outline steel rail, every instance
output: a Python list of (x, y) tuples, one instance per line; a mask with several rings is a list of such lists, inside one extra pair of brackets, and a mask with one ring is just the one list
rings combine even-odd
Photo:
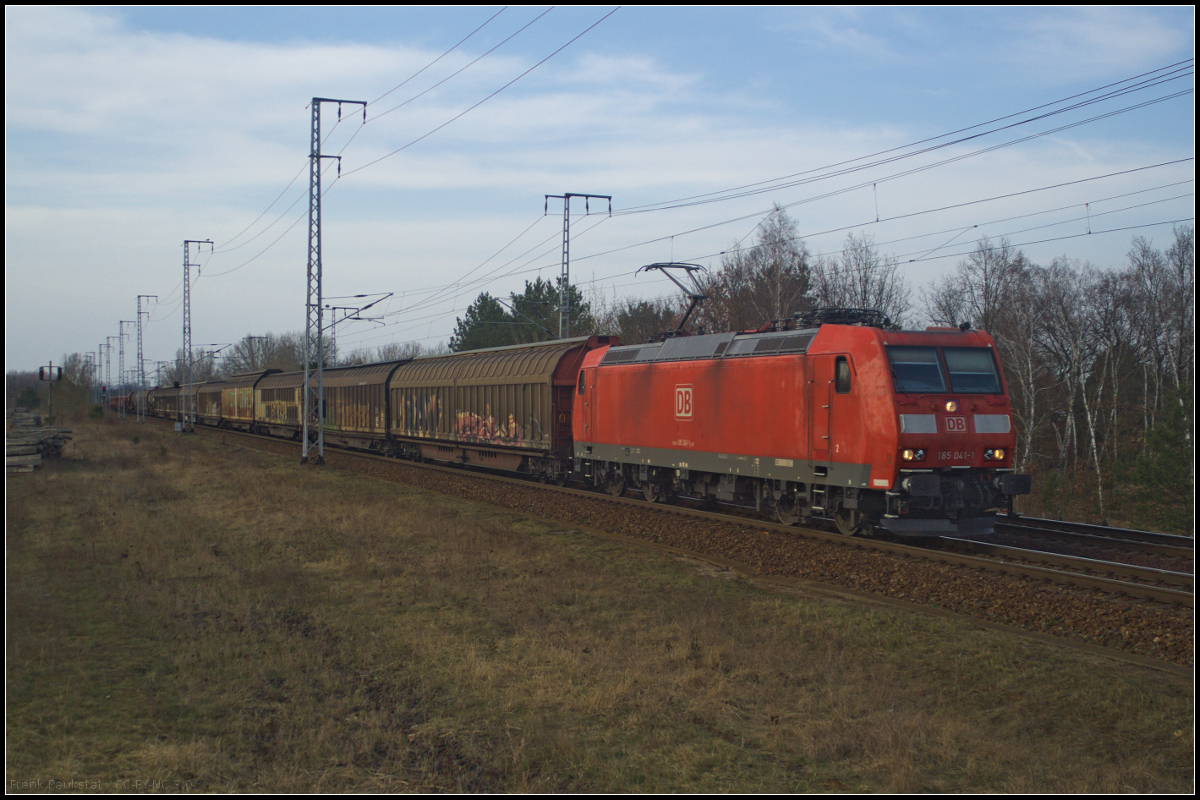
[(1011, 516), (999, 513), (996, 518), (997, 527), (1004, 526), (1014, 530), (1053, 533), (1070, 533), (1090, 536), (1099, 539), (1115, 541), (1123, 544), (1138, 543), (1170, 547), (1195, 552), (1195, 541), (1193, 537), (1167, 534), (1084, 523), (1019, 516)]
[[(923, 547), (843, 535), (801, 526), (785, 526), (780, 523), (682, 507), (670, 504), (650, 503), (596, 491), (536, 483), (524, 478), (517, 478), (476, 469), (408, 461), (331, 445), (342, 453), (391, 465), (439, 471), (458, 476), (469, 475), (483, 480), (505, 483), (602, 501), (629, 505), (645, 511), (692, 517), (729, 524), (750, 525), (767, 530), (906, 557), (918, 557), (933, 561), (1111, 593), (1194, 608), (1194, 592), (1155, 586), (1092, 575), (1082, 572), (1071, 572), (995, 559), (929, 549)], [(285, 444), (284, 440), (224, 429), (211, 429), (214, 434), (243, 436), (261, 441)]]
[(1126, 579), (1183, 587), (1194, 593), (1194, 575), (1192, 574), (1082, 557), (1065, 555), (952, 537), (941, 537), (938, 541), (952, 544), (956, 549), (989, 555), (1019, 559), (1050, 565), (1079, 569), (1091, 573), (1102, 572)]

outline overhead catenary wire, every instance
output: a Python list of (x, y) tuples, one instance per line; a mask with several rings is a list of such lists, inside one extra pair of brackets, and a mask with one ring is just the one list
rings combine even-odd
[[(484, 22), (448, 49), (404, 80), (371, 102), (376, 103), (408, 83), (426, 71), (459, 47), (503, 13), (509, 6), (504, 6)], [(295, 183), (308, 167), (307, 159), (304, 164), (293, 178), (273, 201), (247, 227), (217, 247), (217, 252), (227, 252), (247, 244), (255, 238), (234, 247), (228, 246), (248, 231), (269, 212), (272, 208)], [(323, 137), (322, 145), (328, 140), (341, 122), (340, 118)], [(355, 131), (355, 137), (361, 128)]]
[[(527, 256), (532, 252), (546, 245), (553, 240), (561, 240), (561, 230), (556, 228), (554, 232), (522, 253), (515, 256), (508, 261), (496, 267), (490, 272), (466, 285), (473, 286), (484, 285), (487, 281), (504, 279), (511, 272), (494, 278), (497, 272), (511, 265), (515, 262)], [(560, 244), (556, 243), (547, 251), (539, 254), (513, 269), (518, 270), (534, 261), (547, 256), (549, 252), (559, 249)], [(441, 288), (444, 289), (453, 287), (460, 292), (466, 275), (454, 284)], [(569, 230), (573, 230), (576, 225), (587, 219), (588, 215), (584, 215), (571, 222)], [(582, 235), (593, 229), (600, 222), (596, 222), (592, 227), (583, 231), (577, 235)], [(426, 303), (433, 301), (437, 297), (426, 299)], [(544, 215), (537, 220), (539, 222), (547, 217)]]
[[(1028, 119), (1023, 120), (995, 129), (929, 148), (920, 152), (927, 152), (954, 144), (977, 138), (984, 135), (1053, 116), (1069, 110), (1080, 108), (1108, 99), (1125, 95), (1133, 91), (1138, 91), (1158, 85), (1163, 82), (1176, 79), (1190, 73), (1178, 74), (1184, 71), (1183, 65), (1194, 63), (1193, 58), (1159, 69), (1150, 71), (1134, 77), (1102, 86), (1092, 90), (1074, 95), (1020, 112), (997, 118), (989, 122), (981, 123), (949, 133), (923, 140), (905, 148), (954, 135), (961, 132), (973, 130), (979, 127), (1046, 108), (1111, 88), (1115, 86), (1121, 86), (1122, 88), (1063, 109), (1059, 109)], [(1130, 111), (1190, 93), (1195, 90), (1185, 90), (1177, 93), (1103, 114), (1094, 116), (1086, 120), (1078, 121), (1056, 128), (981, 149), (928, 165), (905, 171), (857, 185), (785, 205), (784, 209), (807, 202), (812, 202), (839, 194), (856, 190), (868, 185), (875, 186), (882, 181), (893, 180), (948, 164), (988, 152), (1052, 134), (1064, 130)], [(709, 229), (716, 226), (759, 216), (764, 217), (772, 212), (769, 210), (739, 217), (710, 225), (703, 226), (686, 231), (674, 233), (636, 244), (610, 250), (588, 256), (579, 257), (580, 261), (648, 244), (664, 241), (668, 239), (673, 241), (674, 237)], [(833, 177), (840, 173), (822, 175), (802, 181), (794, 182), (798, 184)], [(879, 163), (887, 163), (920, 154), (921, 153), (909, 153)], [(868, 156), (834, 165), (835, 167), (872, 157)], [(1130, 83), (1147, 77), (1145, 76), (1155, 76), (1130, 86), (1122, 86)], [(904, 147), (883, 151), (883, 153), (891, 153)], [(665, 206), (648, 210), (666, 210)], [(1009, 196), (1013, 196), (1028, 192), (1016, 192)], [(1068, 182), (1060, 185), (1068, 185), (1076, 182)], [(901, 215), (892, 219), (900, 218), (908, 215)], [(620, 213), (629, 213), (628, 209)], [(618, 212), (614, 212), (614, 216), (618, 216)], [(1026, 191), (1039, 191), (1043, 189)], [(876, 222), (881, 222), (877, 217)], [(458, 286), (457, 281), (453, 286)], [(1125, 172), (1138, 171), (1131, 170)], [(806, 173), (796, 173), (797, 175)]]
[[(1042, 137), (1070, 128), (1096, 121), (1116, 114), (1123, 113), (1158, 102), (1192, 92), (1195, 90), (1183, 90), (1185, 91), (1162, 98), (1157, 98), (1142, 104), (1138, 104), (1084, 120), (1075, 122), (1046, 131), (1017, 139), (1012, 141), (977, 150), (971, 153), (962, 155), (956, 157), (920, 167), (881, 178), (830, 192), (785, 205), (784, 208), (789, 208), (802, 203), (813, 202), (857, 190), (869, 185), (876, 185), (881, 182), (893, 180), (923, 171), (931, 169), (991, 151), (999, 148), (1011, 146), (1022, 143), (1031, 139)], [(418, 138), (398, 149), (369, 163), (344, 173), (340, 177), (347, 177), (351, 174), (366, 168), (395, 154), (420, 141), (454, 121), (505, 89), (517, 80), (523, 77), (557, 53), (593, 28), (621, 7), (617, 7), (587, 29), (541, 61), (536, 64), (524, 73), (498, 90), (469, 108), (465, 111), (447, 121), (437, 128)], [(996, 119), (1002, 121), (1015, 116), (1044, 108), (1064, 102), (1109, 88), (1134, 81), (1149, 75), (1155, 75), (1167, 70), (1172, 70), (1176, 72), (1182, 69), (1181, 65), (1185, 65), (1193, 62), (1195, 60), (1190, 59), (1185, 61), (1174, 64), (1127, 79), (1102, 86), (1087, 92), (1081, 93), (1030, 109), (1024, 112), (1019, 112)], [(764, 217), (770, 213), (770, 210), (763, 211), (741, 216), (733, 219), (694, 228), (686, 231), (676, 232), (645, 242), (639, 243), (614, 250), (608, 251), (609, 253), (640, 246), (649, 243), (668, 240), (672, 238), (710, 229), (713, 227), (760, 216)], [(1112, 96), (1117, 96), (1135, 90), (1140, 90), (1149, 87), (1145, 85), (1137, 85), (1134, 87), (1125, 87), (1117, 92), (1111, 92), (1107, 95), (1101, 98), (1093, 98), (1089, 100), (1071, 107), (1072, 108), (1082, 107), (1102, 99), (1111, 99)], [(792, 183), (788, 186), (798, 185), (837, 176), (844, 173), (840, 172), (816, 176)], [(221, 275), (240, 269), (258, 258), (263, 253), (260, 253), (239, 266), (221, 273), (216, 274)], [(881, 163), (886, 163), (919, 154), (921, 153), (913, 153), (893, 158)], [(965, 128), (959, 129), (959, 131), (968, 131), (990, 123), (981, 123)], [(930, 138), (918, 143), (932, 141), (959, 132), (957, 131), (952, 133)], [(1062, 112), (1062, 110), (1056, 110), (1036, 118), (1044, 118)], [(270, 249), (284, 237), (281, 235), (269, 245), (266, 249)], [(1004, 127), (1006, 128), (1013, 127), (1020, 124), (1024, 124), (1032, 120), (1024, 120)], [(620, 216), (623, 214), (630, 213), (630, 209), (622, 211), (614, 212), (613, 216)], [(842, 164), (847, 164), (862, 160), (861, 158), (843, 162), (834, 166), (839, 166)], [(322, 196), (334, 186), (338, 181), (334, 180), (326, 190), (322, 192)], [(297, 225), (300, 220), (296, 220), (284, 233), (284, 235)], [(934, 149), (939, 149), (947, 145), (938, 145), (937, 147), (928, 149), (920, 152), (927, 152)], [(646, 210), (667, 210), (667, 207), (648, 209)], [(967, 139), (976, 138), (985, 134), (977, 134)], [(893, 152), (894, 150), (883, 151), (884, 153)], [(729, 197), (725, 199), (735, 199), (735, 197)], [(680, 206), (671, 206), (672, 209)], [(1144, 81), (1141, 83), (1145, 84), (1148, 82)], [(853, 171), (858, 171), (856, 167)], [(1177, 75), (1173, 77), (1181, 77)], [(816, 168), (819, 170), (824, 168)], [(291, 206), (294, 207), (295, 203)]]
[[(982, 248), (989, 253), (1004, 247), (1016, 248), (1081, 238), (1089, 236), (1132, 231), (1161, 226), (1195, 222), (1195, 217), (1191, 216), (1095, 231), (1021, 242), (1005, 242), (994, 247)], [(403, 324), (411, 326), (398, 331), (390, 331), (369, 337), (353, 338), (353, 334), (346, 334), (343, 339), (358, 343), (390, 337), (416, 327), (421, 327), (426, 321), (444, 318), (453, 312), (436, 312), (421, 317), (409, 318), (391, 323), (384, 323), (385, 327)], [(949, 258), (962, 258), (980, 250), (977, 244), (972, 250), (904, 261), (905, 265), (919, 261), (934, 261)], [(593, 285), (625, 276), (633, 276), (637, 271), (632, 271), (620, 275), (580, 282), (579, 286)], [(613, 288), (644, 285), (644, 283), (621, 284)], [(431, 335), (420, 341), (444, 337)], [(1000, 238), (1004, 238), (1007, 234), (999, 234)], [(379, 329), (372, 329), (373, 333)]]
[(342, 177), (344, 178), (368, 168), (399, 153), (420, 142), (456, 121), (515, 84), (589, 32), (621, 8), (617, 6), (587, 28), (525, 71), (485, 97), (450, 119), (404, 145), (384, 155), (354, 169), (346, 171)]
[[(560, 239), (562, 230), (556, 230), (553, 234), (506, 263), (499, 266), (492, 272), (465, 285), (460, 281), (452, 285), (460, 294), (464, 291), (472, 291), (477, 287), (518, 274), (522, 274), (525, 267), (559, 249), (560, 244), (556, 243), (547, 250), (529, 259), (503, 275), (493, 277), (495, 272), (508, 266), (554, 239)], [(440, 298), (436, 296), (424, 300), (402, 311), (392, 312), (398, 314), (429, 306)], [(609, 218), (603, 216), (589, 228), (575, 234), (575, 238), (581, 237)], [(530, 273), (539, 272), (557, 265), (545, 264), (526, 271)], [(571, 223), (571, 227), (587, 219), (586, 214)], [(444, 291), (448, 287), (444, 286), (433, 290), (435, 293)]]
[[(618, 6), (610, 11), (583, 31), (558, 48), (553, 52), (513, 79), (467, 109), (448, 120), (432, 130), (405, 145), (399, 149), (355, 169), (344, 172), (340, 172), (338, 179), (330, 183), (329, 186), (322, 191), (322, 198), (338, 183), (340, 179), (347, 177), (351, 174), (360, 171), (401, 151), (419, 142), (447, 126), (468, 113), (478, 107), (526, 76), (534, 70), (556, 55), (590, 31), (614, 13), (621, 8)], [(276, 244), (299, 223), (302, 217), (294, 222), (278, 237), (257, 254), (236, 267), (217, 273), (211, 274), (210, 277), (225, 275), (238, 270), (256, 260)], [(304, 196), (302, 195), (289, 207), (289, 211)], [(287, 209), (283, 214), (280, 215), (280, 220), (287, 213)], [(342, 147), (344, 151), (349, 142)], [(361, 125), (356, 131), (354, 135), (361, 129)], [(295, 177), (289, 187), (294, 183)], [(544, 15), (544, 11), (538, 18)], [(354, 136), (350, 138), (353, 140)]]
[[(960, 226), (947, 230), (939, 230), (896, 239), (872, 243), (879, 248), (885, 246), (941, 234), (956, 233), (956, 238), (964, 233), (987, 226), (1082, 207), (1087, 203), (1096, 204), (1172, 187), (1193, 181), (1181, 181), (1169, 183), (1147, 189), (1142, 189), (1054, 207), (1035, 212), (981, 221), (965, 226)], [(906, 218), (1003, 199), (1087, 182), (1153, 168), (1161, 164), (1092, 177), (1028, 190), (919, 211), (880, 220), (879, 222), (887, 222), (901, 218)], [(957, 252), (931, 257), (932, 253), (945, 247), (947, 243), (933, 249), (911, 254), (892, 256), (904, 264), (932, 261), (944, 258), (962, 257), (973, 251)], [(1093, 218), (1192, 196), (1192, 192), (1144, 203), (1092, 214)], [(793, 237), (797, 240), (806, 240), (830, 233), (865, 228), (875, 223), (871, 220), (858, 224), (830, 230), (810, 232)], [(1081, 221), (1083, 216), (997, 234), (1002, 237)], [(503, 277), (532, 273), (555, 266), (549, 263), (527, 269), (517, 268)], [(1079, 238), (1077, 233), (1065, 236), (1020, 243), (1012, 246), (1024, 246), (1065, 239)], [(410, 314), (415, 310), (431, 306), (432, 302), (427, 300), (388, 315)], [(575, 285), (582, 286), (598, 284), (627, 274), (634, 275), (632, 271), (589, 281), (580, 281)], [(686, 260), (699, 261), (721, 255), (724, 251), (719, 252), (688, 256)], [(1106, 231), (1093, 231), (1092, 235), (1134, 229), (1145, 226), (1127, 226)], [(419, 320), (448, 316), (456, 312), (443, 311), (438, 313), (415, 318)], [(440, 291), (443, 286), (424, 290), (409, 290), (410, 295), (424, 291), (435, 292)], [(1179, 220), (1170, 220), (1165, 222), (1148, 223), (1146, 226), (1168, 225)], [(826, 255), (835, 256), (844, 253), (844, 251), (832, 251)], [(580, 257), (581, 261), (591, 256)], [(1183, 159), (1172, 163), (1191, 159)]]
[(530, 27), (553, 10), (554, 6), (551, 6), (513, 33), (462, 67), (426, 89), (393, 107), (373, 115), (369, 121), (373, 123), (387, 115), (405, 106), (437, 88), (458, 75), (489, 55)]
[(395, 91), (401, 88), (408, 83), (436, 64), (451, 53), (502, 14), (509, 7), (505, 6), (447, 50), (406, 79), (374, 100), (370, 101), (372, 105), (380, 101)]
[[(927, 169), (931, 169), (938, 166), (942, 166), (948, 163), (952, 163), (957, 160), (981, 153), (990, 151), (991, 149), (995, 149), (999, 147), (1011, 146), (1022, 142), (1027, 141), (1031, 138), (1035, 138), (1038, 136), (1044, 136), (1057, 131), (1065, 129), (1069, 127), (1073, 127), (1097, 120), (1098, 119), (1102, 119), (1112, 114), (1121, 113), (1138, 108), (1140, 108), (1155, 102), (1161, 102), (1164, 100), (1190, 93), (1191, 90), (1187, 90), (1185, 91), (1176, 93), (1176, 94), (1161, 98), (1157, 98), (1144, 104), (1139, 104), (1115, 111), (1110, 114), (1100, 115), (1093, 117), (1089, 119), (1078, 122), (1059, 128), (1054, 129), (1051, 131), (1044, 132), (1040, 134), (1035, 134), (1034, 136), (1018, 139), (1012, 142), (1003, 143), (992, 148), (985, 148), (978, 151), (972, 154), (967, 154), (954, 159), (950, 159), (931, 165), (926, 165), (915, 170), (905, 172), (901, 172), (889, 177), (885, 178), (885, 180), (892, 180), (912, 174), (915, 172), (921, 171)], [(664, 240), (668, 238), (672, 238), (676, 236), (686, 235), (687, 233), (694, 232), (707, 229), (714, 226), (704, 226), (700, 228), (693, 229), (693, 231), (686, 231), (682, 233), (669, 234), (668, 236), (660, 237), (656, 239), (645, 242), (627, 247), (619, 248), (616, 250), (610, 250), (603, 253), (598, 253), (587, 256), (583, 256), (576, 259), (576, 260), (580, 261), (584, 260), (588, 258), (594, 258), (603, 255), (621, 250), (629, 249), (631, 247), (636, 247), (655, 242), (659, 242)], [(236, 270), (256, 259), (264, 253), (260, 253), (244, 263), (233, 269), (218, 273), (206, 273), (204, 277), (215, 277), (218, 275), (228, 274), (228, 273)], [(923, 213), (932, 213), (932, 209), (919, 212), (913, 212), (910, 214), (898, 215), (888, 218), (881, 220), (884, 222), (891, 220), (899, 219)], [(827, 194), (816, 198), (807, 198), (796, 203), (789, 204), (783, 207), (791, 207), (798, 204), (806, 202), (813, 202), (820, 199), (831, 196), (832, 195)], [(281, 236), (271, 243), (267, 248), (268, 249), (276, 243), (293, 228), (304, 218), (302, 216), (288, 228)], [(490, 257), (477, 267), (467, 273), (466, 277), (473, 273), (475, 271), (481, 268), (489, 262), (489, 261), (496, 256), (494, 255)], [(462, 279), (461, 279), (453, 284), (448, 284), (440, 288), (444, 291), (451, 286), (457, 287), (458, 286), (463, 285)], [(847, 189), (841, 191), (852, 191), (858, 188), (862, 188), (863, 185), (872, 185), (880, 181), (876, 180), (865, 184)], [(532, 225), (516, 237), (513, 241), (514, 242), (521, 238), (523, 236), (536, 225), (536, 220), (533, 226)], [(1099, 102), (1099, 99), (1094, 98), (1087, 103), (1080, 103), (1075, 107), (1082, 107), (1093, 102)], [(1006, 196), (1014, 196), (1018, 194), (1023, 194), (1032, 191), (1040, 191), (1043, 189), (1036, 189), (1034, 190), (1028, 190), (1021, 192), (1014, 193)], [(729, 220), (724, 223), (716, 223), (719, 224), (726, 224), (729, 222), (736, 221), (741, 219), (745, 219), (752, 218), (753, 215), (744, 217), (740, 217), (735, 220)], [(1121, 93), (1125, 93), (1136, 90), (1134, 87), (1126, 87), (1120, 91)], [(1110, 87), (1113, 86), (1128, 82), (1134, 79), (1128, 79), (1125, 81), (1119, 82), (1116, 84), (1109, 84)], [(444, 123), (442, 127), (458, 118), (462, 116), (460, 113), (459, 117), (455, 117), (450, 120), (446, 123)], [(499, 267), (488, 275), (494, 274), (495, 271), (505, 268), (507, 264)], [(512, 244), (510, 241), (510, 245), (507, 245), (499, 250), (496, 255), (503, 251)], [(621, 212), (614, 212), (614, 216), (619, 213), (626, 212), (630, 212), (632, 209), (626, 209)], [(500, 277), (500, 279), (507, 277), (512, 274), (519, 274), (514, 272)], [(660, 208), (650, 209), (651, 210), (666, 210), (666, 206)], [(363, 169), (371, 165), (368, 164), (361, 167), (357, 168), (359, 170)], [(768, 210), (764, 212), (760, 212), (760, 215), (764, 215), (770, 213)], [(1121, 95), (1115, 92), (1110, 94), (1113, 97)], [(542, 269), (546, 268), (551, 265), (546, 265), (542, 267), (538, 267), (535, 269)], [(1072, 96), (1077, 97), (1084, 96), (1090, 93), (1082, 93), (1084, 94)], [(1018, 123), (1014, 123), (1014, 125), (1019, 124), (1025, 124), (1028, 120)], [(418, 139), (406, 146), (406, 147), (416, 143), (416, 141), (421, 141)], [(986, 200), (971, 201), (977, 203), (982, 202), (986, 202)], [(1046, 114), (1040, 118), (1051, 116), (1051, 114)], [(430, 132), (431, 133), (435, 132), (441, 128), (437, 128)], [(478, 104), (476, 106), (472, 106), (472, 108), (466, 110), (469, 111), (478, 106)], [(1104, 231), (1097, 231), (1096, 234), (1104, 233)], [(485, 98), (485, 101), (491, 97), (497, 93), (493, 93), (489, 98)], [(774, 187), (768, 190), (774, 190), (780, 187)], [(952, 256), (938, 256), (939, 258), (944, 257), (954, 257)], [(505, 87), (500, 87), (502, 88), (496, 92), (502, 91)], [(281, 197), (287, 191), (286, 187), (284, 193), (281, 193)], [(275, 202), (278, 202), (278, 197), (272, 204), (273, 206)], [(533, 248), (525, 252), (527, 253), (531, 252)], [(834, 177), (832, 176), (821, 176), (822, 178), (827, 177)], [(982, 133), (978, 136), (986, 135), (986, 133)], [(1093, 178), (1091, 179), (1084, 179), (1087, 180), (1093, 180), (1098, 178)], [(589, 282), (581, 282), (580, 286), (581, 285)], [(1053, 113), (1061, 113), (1061, 111), (1056, 111)], [(853, 227), (862, 227), (862, 225), (857, 226), (850, 226)], [(1092, 90), (1093, 93), (1100, 90)], [(735, 197), (731, 197), (728, 199), (736, 199)], [(944, 208), (956, 207), (954, 206), (949, 206)], [(1042, 108), (1045, 106), (1037, 107), (1038, 109)], [(393, 154), (400, 151), (395, 151), (391, 154)], [(1145, 73), (1147, 75), (1155, 73)], [(544, 63), (545, 58), (543, 61), (538, 63)], [(1123, 229), (1113, 229), (1116, 230), (1125, 230)], [(935, 248), (935, 251), (929, 251), (934, 252), (939, 248)], [(524, 76), (518, 76), (518, 79)], [(555, 54), (552, 53), (550, 57), (551, 57)], [(969, 129), (960, 129), (963, 130), (971, 130)], [(1123, 174), (1121, 173), (1112, 173), (1115, 174)], [(1074, 237), (1065, 237), (1068, 238), (1076, 238)], [(259, 218), (260, 220), (262, 215), (261, 214)], [(253, 222), (250, 227), (253, 227)], [(1154, 71), (1156, 73), (1161, 71)], [(1141, 88), (1147, 88), (1145, 87), (1138, 87)], [(1112, 99), (1110, 98), (1103, 98), (1106, 99)], [(1065, 102), (1063, 101), (1056, 101), (1059, 102)], [(845, 163), (851, 163), (849, 162), (842, 162)], [(1061, 184), (1064, 185), (1070, 185), (1068, 184)], [(1165, 223), (1158, 223), (1161, 224), (1167, 224)], [(1052, 240), (1045, 240), (1048, 241), (1054, 241)], [(602, 19), (599, 21), (603, 21), (603, 17)], [(585, 34), (588, 31), (584, 31)], [(1105, 86), (1100, 88), (1106, 88)], [(1066, 99), (1072, 99), (1071, 97)], [(1025, 111), (1020, 113), (1026, 113)], [(985, 122), (980, 124), (986, 124)], [(989, 132), (995, 132), (994, 130)], [(426, 134), (427, 137), (430, 134)], [(951, 135), (950, 133), (945, 135)], [(384, 156), (385, 159), (388, 156)], [(371, 163), (377, 163), (376, 161)], [(328, 188), (332, 188), (332, 185)], [(266, 250), (262, 251), (266, 253)], [(934, 258), (929, 260), (935, 260)], [(1185, 62), (1179, 62), (1182, 63), (1187, 63)], [(998, 118), (1001, 119), (1006, 119), (1004, 118)], [(971, 126), (974, 127), (979, 127), (977, 126)], [(1011, 126), (1005, 126), (1008, 127), (1013, 127)], [(975, 137), (969, 137), (972, 138), (977, 138)], [(884, 151), (887, 152), (892, 152), (890, 151)], [(796, 173), (799, 174), (804, 174), (802, 173)], [(964, 204), (958, 204), (961, 205), (966, 205)], [(534, 69), (535, 67), (539, 65), (535, 65)], [(505, 85), (511, 85), (511, 81), (510, 84)], [(289, 188), (291, 185), (289, 183)], [(507, 263), (512, 263), (511, 261)], [(612, 12), (608, 12), (611, 14)], [(607, 18), (607, 14), (605, 18)], [(811, 236), (812, 234), (808, 234)]]
[[(1190, 59), (1136, 76), (991, 120), (875, 153), (779, 177), (731, 188), (678, 199), (635, 206), (613, 212), (614, 216), (685, 207), (743, 197), (789, 187), (797, 184), (784, 182), (815, 173), (825, 173), (815, 178), (821, 179), (845, 172), (832, 173), (827, 171), (844, 168), (848, 171), (857, 171), (872, 166), (877, 166), (975, 139), (986, 135), (1022, 125), (1129, 93), (1150, 88), (1168, 80), (1173, 80), (1195, 74), (1182, 71), (1195, 60)], [(1167, 74), (1070, 106), (966, 137), (902, 155), (850, 168), (852, 164), (905, 150), (1026, 114), (1066, 102), (1168, 70)]]
[[(982, 221), (963, 227), (956, 227), (949, 230), (940, 230), (907, 237), (875, 243), (875, 245), (880, 247), (905, 241), (909, 241), (935, 235), (957, 232), (963, 232), (988, 225), (1000, 224), (1004, 222), (1051, 213), (1071, 208), (1076, 208), (1081, 207), (1085, 203), (1078, 202), (1063, 206), (1059, 206), (1032, 213), (1012, 216), (999, 219)], [(873, 222), (868, 221), (859, 224), (847, 226), (841, 228), (824, 231), (818, 231), (802, 234), (794, 238), (797, 240), (805, 240), (832, 233), (852, 230), (859, 228), (869, 227)], [(1121, 198), (1169, 187), (1175, 186), (1189, 181), (1185, 181), (1166, 184), (1156, 187), (1094, 199), (1088, 202), (1095, 204)], [(968, 206), (997, 199), (1003, 199), (1013, 195), (1003, 195), (993, 198), (989, 198), (957, 204), (950, 206), (946, 206), (903, 215), (903, 217), (911, 217), (948, 209)], [(556, 265), (550, 264), (545, 264), (529, 269), (523, 270), (519, 267), (504, 277), (507, 277), (517, 274), (530, 274)], [(709, 253), (701, 255), (693, 255), (688, 257), (687, 260), (694, 261), (702, 260), (721, 255), (725, 252), (721, 252)], [(1024, 229), (1012, 233), (1070, 223), (1081, 218), (1077, 218), (1072, 220), (1063, 220), (1043, 226), (1036, 226), (1036, 228)], [(422, 307), (426, 307), (432, 303), (429, 302), (423, 302), (394, 313), (409, 313)], [(1191, 195), (1181, 195), (1174, 198), (1168, 198), (1150, 203), (1130, 207), (1130, 208), (1139, 207)], [(436, 288), (424, 290), (410, 290), (409, 294), (419, 293), (425, 291), (435, 292), (440, 290), (440, 287)], [(596, 283), (601, 281), (591, 281), (589, 282), (580, 282), (576, 285), (587, 285), (591, 283)], [(1032, 191), (1039, 191), (1037, 190), (1028, 190), (1017, 194), (1026, 194)], [(891, 221), (891, 219), (884, 219), (880, 222), (886, 222)], [(931, 260), (929, 259), (910, 259), (911, 261), (920, 260)], [(1040, 190), (1043, 190), (1057, 187), (1044, 187)], [(834, 251), (829, 255), (836, 255), (839, 251)], [(450, 313), (455, 312), (443, 312), (443, 315)], [(602, 280), (608, 280), (612, 278), (599, 279)], [(1115, 212), (1102, 212), (1106, 214)], [(1102, 214), (1096, 214), (1097, 217)], [(1094, 178), (1090, 180), (1098, 179)]]
[[(1158, 98), (1084, 120), (1067, 124), (1051, 130), (1033, 134), (1009, 142), (1005, 142), (965, 154), (872, 181), (780, 206), (786, 208), (827, 198), (885, 181), (896, 179), (995, 150), (1024, 142), (1111, 116), (1129, 111), (1189, 93), (1195, 90), (1185, 90), (1172, 95)], [(1050, 186), (1010, 193), (992, 198), (947, 206), (941, 208), (875, 220), (876, 223), (891, 221), (940, 210), (946, 210), (951, 208), (1058, 188), (1090, 181), (1188, 161), (1194, 159), (1186, 158), (1149, 166), (1120, 171), (1101, 176), (1056, 184)], [(659, 237), (634, 244), (576, 258), (577, 262), (672, 239), (676, 237), (747, 219), (769, 215), (775, 209), (771, 209)], [(846, 228), (861, 227), (871, 223), (865, 222)], [(688, 260), (702, 259), (718, 253), (707, 256), (698, 256)]]

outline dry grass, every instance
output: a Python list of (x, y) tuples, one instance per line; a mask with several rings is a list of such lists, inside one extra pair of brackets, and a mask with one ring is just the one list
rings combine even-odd
[(675, 561), (571, 531), (549, 530), (522, 518), (142, 426), (81, 425), (70, 462), (8, 482), (7, 787), (14, 790), (41, 788), (294, 791), (936, 791), (1055, 792), (1188, 791), (1193, 783), (1190, 683), (977, 630), (955, 622), (820, 601), (770, 596)]

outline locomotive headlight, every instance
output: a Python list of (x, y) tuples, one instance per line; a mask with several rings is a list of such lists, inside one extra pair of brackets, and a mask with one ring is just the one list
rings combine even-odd
[(923, 449), (906, 449), (901, 452), (901, 459), (907, 462), (916, 461), (921, 461), (925, 460), (926, 451)]
[(948, 400), (945, 404), (945, 409), (947, 412), (954, 413), (959, 410), (959, 404), (957, 400)]
[(1005, 450), (1002, 448), (996, 448), (994, 449), (989, 449), (985, 451), (984, 456), (985, 460), (1003, 460), (1005, 457)]

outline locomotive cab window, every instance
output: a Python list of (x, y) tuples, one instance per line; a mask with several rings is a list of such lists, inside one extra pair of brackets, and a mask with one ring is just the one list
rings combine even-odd
[(585, 372), (581, 369), (579, 374), (577, 395), (583, 396), (585, 392)]
[(991, 349), (982, 347), (964, 348), (955, 348), (947, 347), (942, 349), (953, 392), (958, 393), (985, 394), (1001, 394), (1002, 388)]
[(946, 383), (935, 347), (903, 346), (887, 346), (887, 352), (896, 392), (901, 393), (946, 393)]
[(840, 356), (836, 358), (835, 367), (835, 391), (839, 394), (845, 394), (850, 392), (851, 388), (851, 371), (846, 357)]

